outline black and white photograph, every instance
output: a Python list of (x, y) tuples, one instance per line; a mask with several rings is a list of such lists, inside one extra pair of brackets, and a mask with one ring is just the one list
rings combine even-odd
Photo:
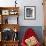
[(34, 6), (24, 6), (24, 19), (30, 19), (28, 20), (32, 19), (36, 19), (36, 7)]

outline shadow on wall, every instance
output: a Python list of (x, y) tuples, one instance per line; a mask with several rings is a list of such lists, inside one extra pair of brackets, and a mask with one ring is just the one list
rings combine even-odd
[(31, 28), (35, 31), (40, 42), (43, 43), (43, 35), (42, 37), (43, 33), (42, 35), (43, 29), (42, 31), (42, 26), (21, 26), (20, 29), (19, 35), (20, 43), (22, 39), (25, 32), (28, 28)]

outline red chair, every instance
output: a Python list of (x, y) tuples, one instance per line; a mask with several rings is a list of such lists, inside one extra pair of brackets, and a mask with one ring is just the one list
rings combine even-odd
[[(27, 46), (25, 42), (25, 40), (33, 36), (37, 39), (37, 35), (36, 34), (33, 30), (34, 29), (31, 28), (27, 29), (23, 38), (22, 39), (21, 46)], [(40, 42), (37, 40), (38, 41), (36, 45), (34, 46), (41, 46)]]

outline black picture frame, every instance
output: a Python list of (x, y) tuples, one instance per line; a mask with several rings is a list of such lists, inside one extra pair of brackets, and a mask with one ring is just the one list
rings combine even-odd
[(24, 19), (27, 20), (35, 20), (36, 18), (36, 6), (24, 6)]

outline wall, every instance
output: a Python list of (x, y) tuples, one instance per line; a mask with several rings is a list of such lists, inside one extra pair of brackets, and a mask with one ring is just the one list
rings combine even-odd
[(20, 43), (22, 39), (24, 35), (24, 34), (27, 30), (28, 28), (32, 28), (35, 33), (36, 33), (38, 38), (41, 43), (43, 43), (43, 39), (42, 28), (41, 26), (21, 26), (20, 28), (19, 35)]
[[(20, 10), (19, 8), (19, 16), (20, 14), (19, 18), (19, 22), (20, 26), (43, 26), (44, 22), (43, 24), (43, 11), (42, 0), (31, 0), (33, 1), (29, 0), (20, 0), (22, 1), (18, 0), (17, 1), (18, 4), (16, 5), (19, 6)], [(36, 20), (24, 20), (24, 6), (36, 6)], [(15, 6), (15, 5), (14, 1), (16, 0), (8, 0), (10, 1), (6, 0), (0, 0), (0, 6), (4, 7), (5, 5), (5, 7), (9, 6), (7, 7), (11, 6)]]
[[(21, 6), (20, 11), (20, 18), (19, 17), (20, 22), (19, 24), (23, 26), (43, 26), (43, 12), (42, 8), (43, 8), (42, 4), (42, 0), (31, 0), (33, 1), (29, 0), (23, 0), (25, 1), (22, 0), (17, 3), (21, 2), (20, 3)], [(24, 6), (36, 6), (36, 20), (24, 20)], [(42, 17), (41, 18), (41, 16), (42, 16)], [(20, 19), (21, 18), (21, 21)]]

